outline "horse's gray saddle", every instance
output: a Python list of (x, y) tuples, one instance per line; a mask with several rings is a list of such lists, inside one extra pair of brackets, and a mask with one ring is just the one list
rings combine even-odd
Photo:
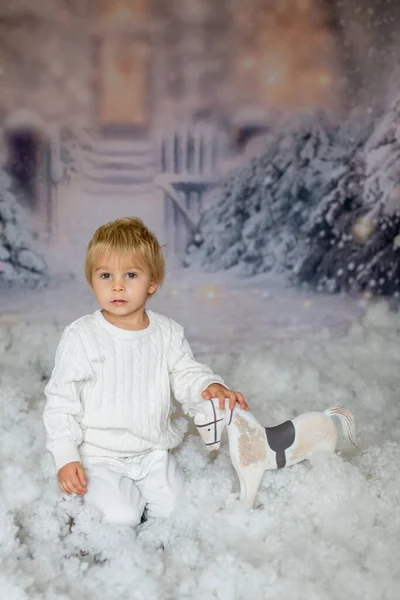
[(265, 430), (268, 444), (270, 447), (276, 454), (277, 467), (280, 468), (284, 467), (286, 463), (286, 459), (285, 450), (289, 448), (294, 443), (295, 437), (295, 428), (292, 421), (289, 420), (279, 425), (271, 427), (266, 427)]

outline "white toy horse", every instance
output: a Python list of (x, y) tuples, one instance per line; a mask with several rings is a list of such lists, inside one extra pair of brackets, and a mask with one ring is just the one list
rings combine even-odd
[(313, 454), (320, 451), (334, 453), (336, 449), (337, 439), (337, 429), (331, 417), (335, 415), (339, 418), (344, 436), (351, 444), (356, 445), (355, 422), (352, 413), (347, 409), (341, 406), (332, 407), (323, 412), (313, 412), (305, 413), (274, 427), (262, 427), (251, 413), (242, 409), (237, 405), (233, 410), (229, 409), (221, 410), (217, 399), (203, 402), (196, 407), (194, 423), (203, 441), (209, 450), (219, 449), (222, 431), (227, 427), (230, 457), (240, 480), (240, 499), (249, 508), (253, 508), (264, 471), (289, 466), (310, 458)]

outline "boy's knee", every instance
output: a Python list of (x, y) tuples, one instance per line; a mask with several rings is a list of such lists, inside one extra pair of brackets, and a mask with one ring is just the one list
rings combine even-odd
[(144, 502), (139, 503), (136, 505), (132, 503), (116, 501), (111, 498), (106, 503), (102, 497), (101, 502), (98, 497), (88, 493), (84, 499), (86, 504), (91, 505), (98, 509), (101, 513), (103, 522), (116, 525), (124, 525), (134, 527), (141, 522), (144, 506)]
[(167, 518), (171, 515), (174, 510), (176, 506), (176, 498), (168, 498), (159, 503), (155, 504), (148, 504), (146, 508), (146, 515), (152, 518)]
[(175, 509), (177, 505), (177, 502), (183, 492), (184, 486), (184, 482), (183, 477), (176, 482), (173, 488), (165, 486), (166, 487), (160, 489), (159, 495), (155, 502), (149, 502), (146, 508), (146, 512), (149, 517), (160, 518), (168, 518)]

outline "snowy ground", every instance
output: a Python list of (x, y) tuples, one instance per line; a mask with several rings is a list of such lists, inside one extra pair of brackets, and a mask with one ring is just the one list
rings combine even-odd
[[(293, 338), (310, 334), (325, 327), (342, 331), (363, 314), (367, 302), (361, 297), (352, 298), (336, 295), (319, 295), (289, 287), (277, 279), (261, 276), (245, 279), (236, 277), (233, 273), (200, 274), (184, 269), (170, 270), (164, 285), (149, 303), (149, 307), (173, 318), (183, 325), (195, 351), (240, 352), (243, 345)], [(56, 276), (48, 287), (35, 290), (0, 288), (0, 323), (19, 323), (44, 324), (53, 323), (62, 327), (79, 317), (98, 308), (88, 285), (78, 274), (72, 279), (65, 276)]]
[(0, 328), (0, 589), (3, 600), (276, 600), (394, 600), (400, 580), (400, 476), (399, 416), (400, 360), (399, 344), (400, 316), (382, 303), (372, 306), (363, 318), (364, 303), (340, 297), (309, 296), (265, 281), (237, 282), (202, 276), (191, 279), (183, 276), (171, 279), (151, 306), (183, 322), (198, 357), (210, 364), (233, 387), (242, 391), (262, 424), (272, 425), (307, 410), (322, 409), (341, 402), (354, 412), (358, 430), (359, 448), (351, 451), (341, 439), (340, 454), (264, 475), (256, 510), (244, 513), (237, 502), (238, 482), (230, 464), (226, 443), (217, 456), (208, 455), (198, 436), (190, 431), (176, 454), (187, 479), (186, 493), (170, 520), (146, 523), (134, 531), (102, 525), (98, 513), (83, 506), (81, 498), (60, 496), (51, 455), (44, 451), (44, 434), (41, 417), (44, 384), (53, 365), (54, 351), (64, 324), (95, 307), (83, 282), (64, 282), (40, 292), (1, 293)]

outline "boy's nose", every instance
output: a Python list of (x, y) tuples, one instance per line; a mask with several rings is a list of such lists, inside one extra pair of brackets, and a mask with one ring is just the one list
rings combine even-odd
[(119, 282), (114, 282), (112, 287), (113, 291), (122, 291), (123, 289), (123, 285)]

